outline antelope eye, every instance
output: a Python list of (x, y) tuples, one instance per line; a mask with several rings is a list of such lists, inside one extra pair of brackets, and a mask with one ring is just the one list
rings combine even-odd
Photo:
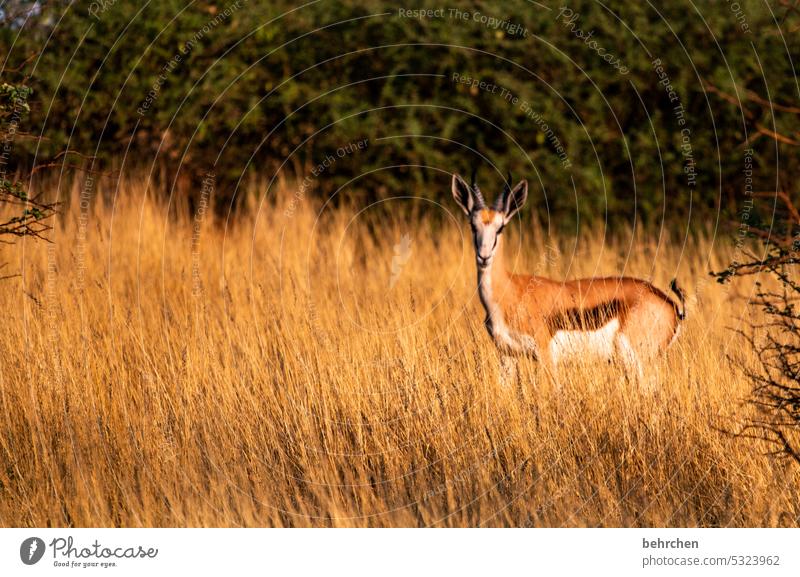
[(499, 229), (498, 229), (496, 234), (499, 235), (503, 232), (505, 225), (504, 223), (503, 225), (501, 225)]

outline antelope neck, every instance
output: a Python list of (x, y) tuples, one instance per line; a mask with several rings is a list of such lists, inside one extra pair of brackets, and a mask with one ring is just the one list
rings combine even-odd
[(503, 257), (502, 237), (498, 237), (496, 249), (491, 262), (486, 268), (482, 268), (478, 267), (478, 277), (479, 293), (481, 301), (487, 313), (487, 324), (491, 333), (491, 325), (496, 325), (498, 322), (503, 323), (502, 312), (497, 301), (497, 296), (501, 295), (507, 288), (508, 276)]

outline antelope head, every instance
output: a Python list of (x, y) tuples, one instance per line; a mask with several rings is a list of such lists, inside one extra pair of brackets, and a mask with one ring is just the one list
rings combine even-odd
[(470, 222), (478, 269), (483, 270), (489, 267), (496, 253), (499, 238), (508, 222), (522, 208), (527, 198), (528, 184), (524, 179), (511, 189), (512, 178), (510, 171), (502, 193), (497, 198), (491, 208), (487, 206), (482, 194), (475, 181), (475, 172), (473, 172), (472, 181), (469, 185), (457, 174), (453, 174), (452, 185), (452, 193), (456, 201), (462, 209)]

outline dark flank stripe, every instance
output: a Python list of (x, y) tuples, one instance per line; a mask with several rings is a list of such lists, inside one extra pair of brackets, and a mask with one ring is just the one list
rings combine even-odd
[(591, 331), (600, 329), (612, 320), (621, 318), (624, 311), (624, 305), (623, 301), (615, 299), (590, 308), (573, 308), (560, 311), (546, 317), (545, 321), (551, 335), (561, 330), (576, 330)]

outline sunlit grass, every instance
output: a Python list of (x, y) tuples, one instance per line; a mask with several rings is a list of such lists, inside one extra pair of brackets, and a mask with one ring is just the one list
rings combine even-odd
[[(749, 283), (725, 289), (707, 280), (708, 267), (721, 268), (730, 256), (730, 239), (685, 239), (646, 234), (609, 236), (601, 230), (582, 230), (578, 239), (548, 236), (539, 226), (512, 230), (507, 250), (519, 269), (556, 277), (619, 274), (642, 276), (664, 289), (676, 271), (689, 296), (689, 319), (664, 364), (651, 368), (652, 390), (636, 390), (607, 365), (566, 370), (553, 383), (532, 361), (522, 361), (515, 382), (502, 386), (497, 354), (484, 329), (467, 227), (454, 215), (440, 226), (428, 217), (387, 219), (376, 212), (339, 209), (318, 214), (303, 198), (288, 211), (291, 192), (226, 221), (169, 218), (165, 207), (144, 199), (143, 186), (131, 182), (115, 203), (96, 203), (81, 220), (77, 200), (52, 235), (53, 244), (22, 242), (2, 249), (0, 260), (24, 276), (0, 282), (3, 329), (0, 333), (0, 521), (1, 525), (242, 526), (495, 526), (797, 525), (800, 514), (800, 481), (796, 468), (761, 453), (766, 449), (723, 433), (745, 417), (749, 385), (726, 356), (744, 354), (732, 329), (745, 314)], [(396, 248), (406, 234), (411, 244)]]

